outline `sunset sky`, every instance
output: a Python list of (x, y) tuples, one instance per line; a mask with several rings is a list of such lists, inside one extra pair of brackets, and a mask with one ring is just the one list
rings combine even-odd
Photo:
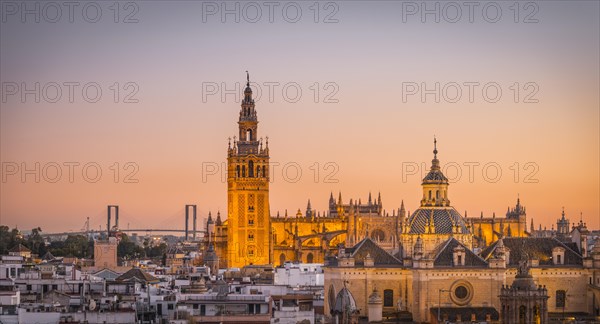
[[(2, 177), (0, 196), (0, 224), (27, 230), (39, 225), (44, 232), (80, 230), (88, 216), (94, 230), (105, 225), (106, 204), (120, 205), (121, 227), (183, 228), (185, 204), (197, 204), (201, 219), (210, 211), (226, 214), (226, 184), (219, 175), (203, 175), (203, 168), (225, 165), (228, 139), (236, 135), (240, 101), (248, 69), (257, 100), (260, 137), (269, 136), (271, 162), (277, 163), (270, 189), (271, 213), (304, 211), (308, 198), (316, 210), (325, 211), (330, 194), (366, 201), (369, 192), (381, 194), (384, 207), (390, 214), (403, 200), (408, 211), (418, 208), (421, 195), (420, 180), (431, 164), (434, 134), (438, 141), (438, 155), (447, 177), (453, 180), (448, 192), (451, 203), (461, 213), (503, 216), (519, 195), (535, 225), (550, 227), (559, 218), (563, 206), (572, 223), (582, 217), (592, 229), (600, 228), (600, 3), (596, 1), (550, 1), (529, 3), (477, 2), (473, 8), (440, 6), (438, 18), (421, 10), (435, 10), (435, 2), (278, 2), (271, 8), (258, 1), (255, 8), (245, 2), (200, 2), (137, 1), (110, 8), (112, 2), (76, 5), (70, 18), (68, 7), (52, 8), (38, 2), (41, 17), (22, 13), (21, 3), (2, 2), (0, 33), (0, 73), (2, 96), (0, 118)], [(432, 91), (422, 98), (423, 86)], [(93, 183), (98, 168), (103, 174)], [(295, 180), (298, 166), (303, 173)], [(87, 164), (87, 179), (81, 172)], [(469, 165), (475, 169), (470, 180)], [(69, 165), (75, 170), (70, 180)], [(36, 82), (40, 88), (36, 102)], [(87, 83), (87, 96), (81, 94)]]

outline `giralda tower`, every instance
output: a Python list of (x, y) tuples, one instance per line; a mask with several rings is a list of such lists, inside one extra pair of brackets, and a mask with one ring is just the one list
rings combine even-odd
[(247, 84), (245, 89), (238, 122), (239, 133), (238, 138), (234, 137), (233, 145), (229, 144), (228, 151), (228, 204), (227, 237), (227, 267), (240, 267), (251, 264), (270, 264), (270, 235), (269, 188), (269, 160), (268, 137), (263, 149), (262, 137), (259, 141), (258, 132), (258, 121), (248, 75), (247, 73)]

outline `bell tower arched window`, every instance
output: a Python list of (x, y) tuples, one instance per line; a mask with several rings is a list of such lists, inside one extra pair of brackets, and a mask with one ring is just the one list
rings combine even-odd
[(236, 167), (236, 176), (239, 177), (240, 177), (240, 167), (238, 164)]
[(248, 163), (248, 169), (249, 177), (254, 177), (254, 163), (251, 159)]
[(253, 140), (252, 133), (252, 129), (247, 129), (246, 136), (247, 134), (246, 138), (248, 141), (252, 141)]

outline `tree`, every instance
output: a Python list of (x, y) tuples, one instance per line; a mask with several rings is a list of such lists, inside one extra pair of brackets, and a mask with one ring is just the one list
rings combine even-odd
[(133, 258), (146, 255), (143, 248), (139, 246), (134, 242), (130, 240), (126, 234), (122, 234), (121, 239), (118, 245), (117, 250), (117, 256), (123, 258)]
[(40, 233), (42, 232), (42, 229), (39, 227), (36, 228), (33, 228), (30, 235), (29, 235), (27, 239), (27, 243), (33, 254), (36, 254), (41, 257), (42, 256), (47, 252), (44, 240)]
[(55, 241), (51, 243), (48, 249), (53, 255), (58, 256), (71, 257), (84, 258), (88, 258), (92, 256), (89, 250), (89, 242), (86, 236), (82, 235), (69, 235), (65, 241)]
[(19, 244), (28, 245), (25, 241), (17, 228), (10, 230), (8, 226), (0, 225), (0, 255), (6, 255), (10, 249)]

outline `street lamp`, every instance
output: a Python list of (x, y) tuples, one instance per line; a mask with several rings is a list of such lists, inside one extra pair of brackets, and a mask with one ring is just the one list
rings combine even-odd
[(441, 309), (441, 293), (444, 292), (450, 292), (450, 290), (444, 289), (439, 289), (438, 296), (438, 311), (437, 322), (440, 323), (441, 321), (440, 313)]

